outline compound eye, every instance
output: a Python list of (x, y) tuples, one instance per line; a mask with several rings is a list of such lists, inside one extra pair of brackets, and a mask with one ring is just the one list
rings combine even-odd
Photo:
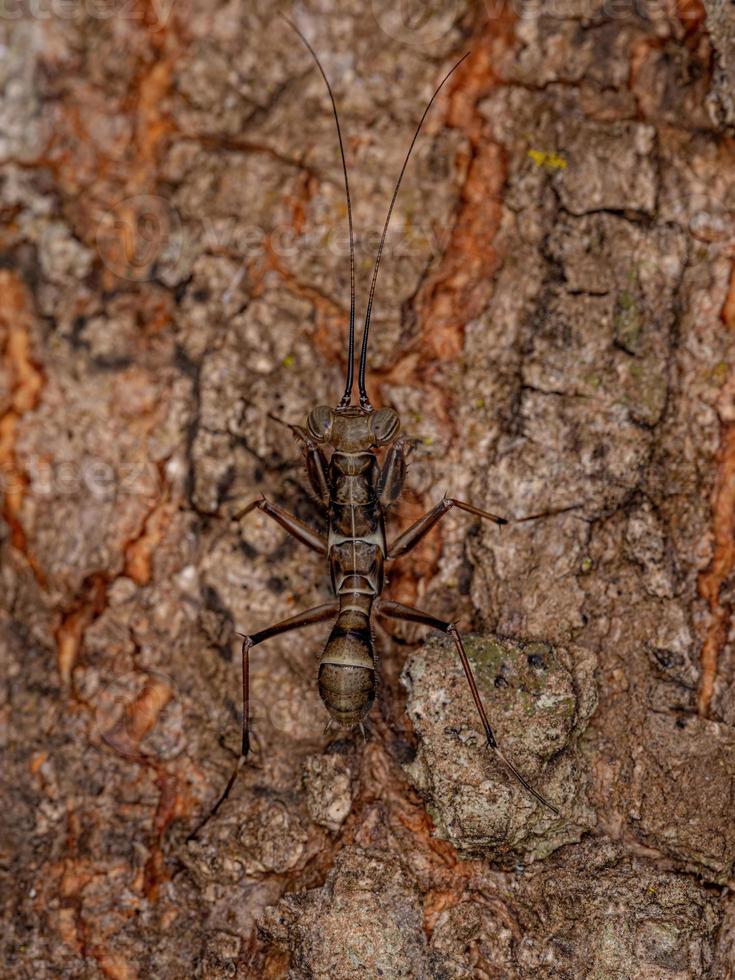
[(398, 415), (392, 408), (381, 408), (372, 415), (370, 419), (370, 427), (374, 440), (377, 445), (385, 445), (391, 443), (396, 437), (400, 428), (400, 420)]
[(327, 406), (318, 406), (310, 412), (307, 421), (307, 425), (309, 432), (315, 440), (322, 442), (327, 441), (331, 434), (333, 422), (333, 411)]

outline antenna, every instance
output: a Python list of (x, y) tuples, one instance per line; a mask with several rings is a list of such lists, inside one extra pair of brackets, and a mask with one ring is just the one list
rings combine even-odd
[(342, 136), (338, 113), (332, 89), (323, 67), (313, 47), (298, 27), (284, 14), (279, 15), (297, 35), (311, 54), (321, 74), (327, 88), (331, 101), (337, 132), (344, 178), (348, 218), (350, 254), (350, 310), (346, 385), (344, 393), (338, 407), (345, 407), (350, 404), (354, 379), (355, 305), (355, 258), (351, 199), (347, 167)]
[(358, 380), (360, 402), (360, 406), (368, 411), (372, 409), (365, 387), (366, 362), (370, 322), (375, 289), (383, 250), (389, 224), (400, 187), (406, 169), (413, 149), (425, 120), (439, 92), (449, 78), (466, 59), (471, 52), (467, 52), (451, 69), (444, 77), (432, 95), (417, 126), (399, 174), (386, 217), (373, 271), (370, 287), (362, 340)]

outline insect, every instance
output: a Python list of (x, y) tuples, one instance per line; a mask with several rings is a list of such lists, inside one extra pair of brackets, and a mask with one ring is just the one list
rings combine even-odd
[[(335, 100), (328, 78), (311, 44), (294, 24), (284, 18), (311, 53), (329, 92), (338, 137), (346, 196), (350, 249), (350, 307), (345, 391), (335, 408), (319, 405), (309, 413), (305, 426), (288, 425), (302, 445), (309, 485), (329, 518), (326, 538), (263, 496), (249, 503), (234, 519), (239, 520), (257, 509), (273, 520), (297, 540), (327, 559), (335, 598), (242, 638), (242, 737), (240, 758), (224, 792), (204, 822), (215, 814), (227, 796), (250, 751), (249, 716), (249, 659), (251, 650), (268, 639), (312, 625), (334, 621), (318, 666), (319, 693), (333, 723), (346, 728), (361, 726), (374, 701), (376, 690), (376, 667), (371, 622), (376, 617), (413, 622), (444, 632), (454, 642), (490, 749), (526, 790), (557, 815), (559, 811), (531, 786), (501, 750), (488, 719), (457, 625), (383, 596), (384, 565), (409, 553), (449, 511), (455, 508), (502, 526), (507, 520), (463, 501), (446, 497), (388, 544), (385, 526), (385, 510), (397, 500), (403, 487), (410, 444), (401, 437), (399, 416), (391, 407), (373, 408), (366, 390), (366, 370), (370, 323), (378, 274), (390, 219), (411, 154), (429, 110), (443, 86), (468, 55), (464, 56), (443, 78), (424, 110), (402, 165), (387, 212), (371, 278), (362, 337), (357, 382), (359, 404), (353, 404), (355, 345), (355, 258), (351, 198), (342, 134)], [(386, 450), (382, 467), (378, 461), (376, 450)]]

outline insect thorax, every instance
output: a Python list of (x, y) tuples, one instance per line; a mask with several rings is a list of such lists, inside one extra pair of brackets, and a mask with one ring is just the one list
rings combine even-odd
[(383, 515), (377, 492), (379, 470), (375, 455), (369, 452), (355, 453), (334, 453), (330, 462), (329, 476), (330, 492), (328, 547), (333, 587), (337, 595), (351, 592), (377, 596), (382, 589), (384, 560), (386, 549)]

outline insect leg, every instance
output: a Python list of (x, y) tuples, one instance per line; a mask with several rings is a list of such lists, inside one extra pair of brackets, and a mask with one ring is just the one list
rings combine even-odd
[(256, 633), (244, 636), (242, 648), (243, 684), (242, 746), (241, 751), (242, 756), (247, 757), (249, 750), (249, 650), (266, 640), (293, 630), (323, 622), (337, 615), (339, 611), (339, 600), (336, 599), (297, 614)]
[(222, 793), (212, 809), (190, 834), (187, 840), (193, 840), (205, 825), (218, 811), (229, 795), (239, 772), (246, 760), (250, 750), (249, 727), (249, 653), (252, 648), (266, 640), (281, 634), (325, 621), (337, 615), (339, 608), (339, 600), (335, 600), (307, 610), (251, 635), (244, 635), (242, 647), (242, 693), (243, 705), (241, 739), (241, 751), (236, 765)]
[(402, 440), (392, 445), (386, 457), (377, 485), (377, 491), (379, 499), (384, 506), (389, 506), (397, 500), (403, 488), (406, 474), (406, 459), (413, 447), (411, 444), (406, 445)]
[(306, 429), (302, 426), (286, 422), (274, 415), (270, 414), (271, 418), (290, 429), (292, 433), (302, 444), (306, 462), (307, 473), (312, 490), (318, 499), (324, 504), (328, 504), (330, 499), (327, 475), (327, 461), (322, 451), (314, 442)]
[(415, 547), (423, 538), (442, 518), (451, 509), (455, 507), (501, 525), (508, 523), (506, 519), (480, 509), (462, 501), (452, 498), (444, 497), (439, 503), (399, 536), (388, 549), (388, 558), (393, 559), (403, 556)]
[(249, 504), (242, 510), (233, 516), (233, 520), (238, 521), (255, 509), (259, 509), (278, 523), (292, 536), (308, 547), (323, 555), (327, 555), (327, 543), (324, 537), (284, 509), (269, 501), (262, 496)]
[(329, 487), (327, 477), (327, 463), (323, 452), (312, 444), (308, 444), (304, 450), (308, 478), (312, 489), (318, 500), (323, 504), (328, 504), (330, 500)]
[(323, 452), (313, 441), (303, 427), (295, 425), (290, 425), (291, 430), (302, 443), (305, 459), (308, 478), (313, 492), (323, 504), (328, 504), (330, 499), (329, 486), (327, 476), (327, 462)]
[(459, 632), (454, 624), (439, 619), (425, 612), (392, 600), (377, 599), (374, 607), (378, 615), (398, 620), (414, 622), (434, 628), (451, 637), (459, 655), (466, 678), (485, 733), (488, 746), (494, 751), (498, 758), (532, 796), (558, 816), (559, 810), (543, 798), (526, 780), (501, 751), (491, 727)]

